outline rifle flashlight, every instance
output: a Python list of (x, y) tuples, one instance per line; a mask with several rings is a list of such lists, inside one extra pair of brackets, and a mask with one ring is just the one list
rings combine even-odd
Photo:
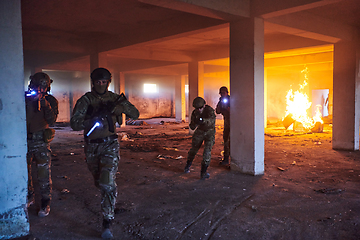
[(98, 122), (96, 122), (92, 128), (91, 128), (87, 134), (88, 137), (93, 131), (94, 131), (96, 127), (100, 126), (100, 123)]
[(26, 93), (26, 95), (27, 97), (36, 95), (37, 92), (33, 90), (31, 91)]

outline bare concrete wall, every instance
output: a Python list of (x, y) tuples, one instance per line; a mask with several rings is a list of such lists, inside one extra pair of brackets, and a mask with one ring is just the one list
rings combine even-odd
[[(144, 119), (148, 118), (159, 117), (175, 117), (175, 110), (174, 106), (175, 102), (175, 82), (176, 78), (173, 76), (147, 75), (141, 74), (125, 74), (125, 82), (126, 94), (131, 103), (135, 105), (138, 109), (140, 113), (140, 118)], [(156, 92), (150, 93), (144, 92), (144, 84), (156, 84)]]

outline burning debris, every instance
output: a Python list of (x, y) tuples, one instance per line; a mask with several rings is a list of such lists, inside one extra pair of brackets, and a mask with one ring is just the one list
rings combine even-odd
[(282, 121), (283, 125), (284, 125), (285, 129), (289, 129), (292, 125), (294, 131), (310, 131), (316, 133), (323, 132), (323, 123), (321, 111), (322, 106), (318, 104), (315, 115), (312, 119), (308, 115), (308, 111), (312, 104), (309, 100), (308, 96), (305, 91), (305, 88), (308, 84), (307, 79), (308, 81), (307, 75), (308, 71), (306, 66), (302, 72), (305, 76), (304, 77), (305, 79), (302, 85), (300, 85), (299, 90), (294, 92), (291, 88), (286, 95), (286, 109), (285, 116)]

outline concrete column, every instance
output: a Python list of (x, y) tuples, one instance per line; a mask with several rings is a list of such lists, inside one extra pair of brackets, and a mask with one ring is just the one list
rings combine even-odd
[(178, 77), (175, 82), (175, 115), (176, 121), (180, 122), (183, 120), (185, 120), (186, 115), (185, 96), (185, 76), (183, 75)]
[(189, 112), (191, 113), (193, 109), (192, 104), (193, 99), (199, 96), (204, 98), (204, 85), (203, 80), (204, 66), (203, 62), (202, 64), (198, 62), (191, 62), (188, 67), (188, 71), (189, 91)]
[(24, 77), (23, 54), (21, 17), (21, 0), (2, 0), (0, 3), (0, 71), (0, 77), (2, 86), (0, 89), (0, 180), (0, 239), (9, 239), (24, 236), (29, 234), (29, 223), (27, 215), (26, 203), (27, 187), (27, 165), (26, 160), (27, 144), (25, 104), (24, 93)]
[(258, 18), (248, 18), (237, 22), (230, 23), (230, 78), (231, 100), (231, 113), (230, 118), (231, 130), (230, 134), (231, 150), (231, 168), (234, 170), (254, 175), (259, 175), (264, 173), (264, 23), (262, 19)]
[[(120, 72), (119, 87), (119, 89), (120, 93), (124, 93), (126, 96), (125, 87), (125, 77), (123, 72)], [(122, 125), (120, 126), (125, 127), (126, 125), (126, 115), (124, 114), (122, 114)]]
[(360, 90), (359, 55), (360, 57), (360, 42), (355, 40), (353, 41), (341, 41), (335, 44), (334, 45), (334, 57), (333, 80), (333, 138), (332, 145), (333, 149), (354, 150), (359, 150), (359, 134)]
[[(189, 93), (189, 99), (188, 104), (189, 108), (189, 115), (188, 113), (189, 119), (189, 123), (191, 120), (191, 114), (194, 109), (192, 105), (194, 99), (199, 96), (204, 98), (204, 83), (203, 78), (204, 68), (204, 64), (196, 61), (197, 62), (193, 62), (189, 63), (188, 67), (188, 71)], [(192, 134), (193, 132), (189, 127), (189, 133)]]
[[(107, 61), (106, 54), (99, 53), (95, 50), (90, 53), (90, 73), (95, 69), (100, 67), (107, 68)], [(114, 91), (114, 83), (112, 82), (109, 87), (109, 90)], [(111, 72), (109, 68), (108, 70)], [(113, 76), (113, 73), (112, 74)]]

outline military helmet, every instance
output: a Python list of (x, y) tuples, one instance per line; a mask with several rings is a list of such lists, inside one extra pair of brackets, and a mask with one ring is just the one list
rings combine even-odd
[(219, 94), (220, 94), (222, 90), (227, 92), (228, 94), (228, 88), (226, 86), (222, 86), (219, 90)]
[(193, 107), (195, 108), (199, 108), (203, 107), (206, 103), (206, 101), (201, 97), (196, 97), (193, 101)]
[(108, 69), (102, 68), (96, 68), (96, 69), (92, 71), (91, 76), (90, 76), (92, 81), (101, 80), (109, 80), (111, 83), (111, 78), (112, 78), (111, 74)]
[(31, 76), (30, 77), (31, 82), (30, 80), (29, 88), (32, 89), (39, 87), (43, 89), (47, 89), (48, 92), (50, 89), (50, 84), (53, 82), (47, 74), (43, 72), (38, 72)]

